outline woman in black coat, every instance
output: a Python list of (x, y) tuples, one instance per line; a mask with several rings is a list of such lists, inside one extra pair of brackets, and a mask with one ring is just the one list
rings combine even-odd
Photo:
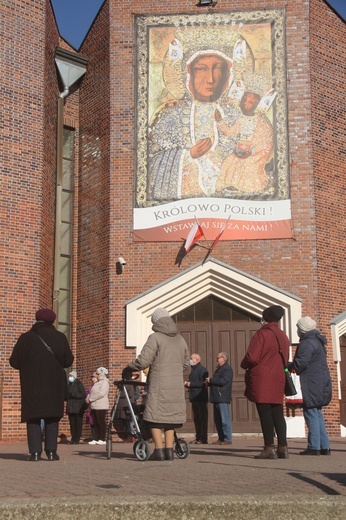
[(11, 366), (20, 371), (21, 397), (21, 421), (27, 423), (27, 435), (30, 455), (29, 460), (35, 461), (40, 460), (42, 450), (41, 419), (45, 420), (45, 450), (49, 461), (59, 460), (57, 453), (58, 424), (64, 413), (64, 403), (67, 386), (67, 379), (64, 369), (72, 365), (74, 357), (70, 349), (68, 341), (64, 334), (56, 330), (53, 324), (57, 316), (51, 309), (41, 309), (36, 312), (36, 322), (30, 330), (20, 336), (14, 348), (9, 361)]
[(79, 444), (82, 432), (83, 418), (87, 405), (85, 400), (86, 396), (85, 388), (82, 382), (77, 377), (77, 372), (72, 370), (69, 374), (69, 381), (67, 389), (68, 396), (66, 408), (66, 412), (69, 417), (71, 436), (70, 444)]

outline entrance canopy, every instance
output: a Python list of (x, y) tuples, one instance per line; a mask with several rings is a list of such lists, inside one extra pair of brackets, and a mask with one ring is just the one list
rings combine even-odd
[(165, 307), (172, 316), (177, 313), (205, 298), (212, 295), (254, 316), (261, 317), (263, 309), (271, 305), (281, 305), (285, 310), (285, 315), (279, 324), (293, 342), (297, 342), (296, 324), (301, 315), (301, 299), (266, 282), (234, 268), (229, 265), (211, 258), (204, 263), (199, 263), (132, 299), (126, 303), (126, 347), (136, 347), (138, 354), (152, 330), (151, 315), (157, 307)]

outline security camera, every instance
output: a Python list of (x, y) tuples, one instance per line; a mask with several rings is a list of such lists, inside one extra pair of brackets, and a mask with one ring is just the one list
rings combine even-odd
[(118, 263), (122, 266), (124, 267), (126, 264), (126, 260), (125, 262), (124, 258), (120, 257), (118, 259)]

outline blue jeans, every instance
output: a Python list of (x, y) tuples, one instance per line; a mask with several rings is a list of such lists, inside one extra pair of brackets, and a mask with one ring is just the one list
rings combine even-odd
[(231, 420), (230, 405), (227, 403), (213, 403), (214, 415), (214, 420), (215, 424), (218, 434), (219, 440), (224, 441), (224, 440), (232, 442), (232, 429)]
[(325, 449), (329, 449), (330, 447), (329, 441), (322, 411), (321, 407), (317, 408), (304, 408), (303, 413), (306, 424), (308, 428), (308, 449), (317, 450)]

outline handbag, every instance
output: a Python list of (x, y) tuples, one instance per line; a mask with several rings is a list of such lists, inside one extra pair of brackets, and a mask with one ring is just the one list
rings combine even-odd
[(292, 396), (297, 394), (297, 390), (296, 389), (293, 381), (292, 376), (285, 364), (285, 361), (283, 355), (278, 338), (275, 332), (271, 329), (268, 329), (273, 332), (276, 338), (279, 350), (279, 353), (282, 359), (285, 375), (285, 382), (284, 395), (287, 396)]
[(285, 368), (285, 378), (286, 376), (285, 387), (284, 392), (285, 396), (292, 396), (297, 394), (297, 391), (294, 384), (291, 373), (289, 372), (287, 368)]
[(303, 404), (303, 400), (300, 381), (300, 377), (294, 370), (291, 374), (291, 377), (296, 390), (296, 394), (293, 394), (289, 396), (287, 396), (286, 401), (287, 404), (296, 405), (298, 406)]

